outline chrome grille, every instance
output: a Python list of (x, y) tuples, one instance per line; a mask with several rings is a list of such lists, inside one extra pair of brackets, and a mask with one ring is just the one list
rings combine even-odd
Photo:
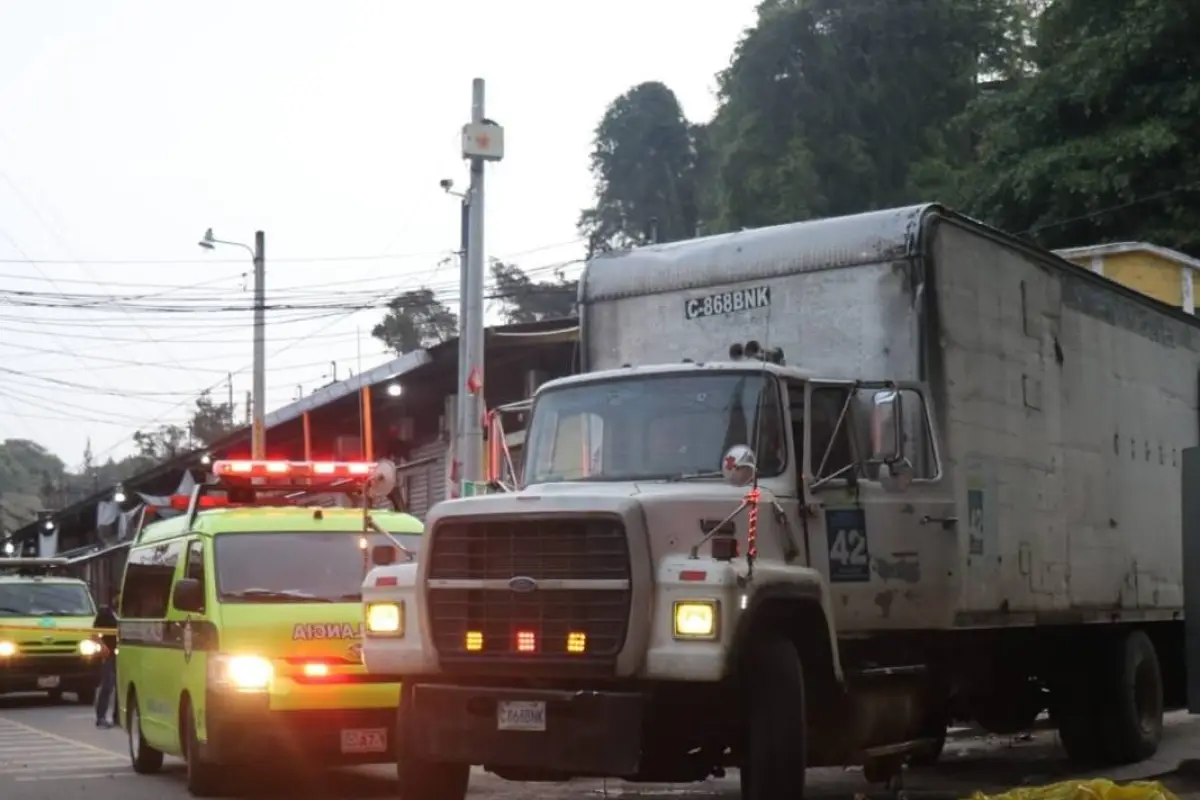
[[(429, 543), (428, 606), (434, 643), (443, 661), (568, 659), (592, 664), (615, 659), (624, 644), (630, 608), (630, 557), (623, 524), (616, 518), (517, 518), (502, 520), (451, 521), (437, 526)], [(525, 578), (544, 585), (520, 592), (508, 584), (511, 578)], [(537, 642), (532, 653), (517, 648), (521, 636)], [(577, 648), (582, 640), (583, 652), (569, 651), (567, 642), (573, 633)]]
[(46, 655), (59, 654), (74, 654), (78, 652), (78, 641), (64, 640), (53, 640), (48, 642), (42, 641), (26, 641), (18, 644), (18, 651), (24, 654), (42, 654)]

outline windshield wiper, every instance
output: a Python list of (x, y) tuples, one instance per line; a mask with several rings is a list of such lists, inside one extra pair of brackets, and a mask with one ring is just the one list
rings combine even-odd
[(224, 598), (246, 599), (314, 602), (335, 602), (331, 599), (296, 590), (273, 590), (261, 588), (249, 588), (244, 590), (222, 593)]
[(0, 613), (7, 613), (19, 615), (27, 615), (34, 616), (25, 610), (11, 607), (0, 607)]
[(693, 480), (719, 478), (723, 477), (723, 472), (719, 471), (708, 471), (704, 472), (683, 473), (670, 476), (664, 479), (667, 482), (680, 482)]

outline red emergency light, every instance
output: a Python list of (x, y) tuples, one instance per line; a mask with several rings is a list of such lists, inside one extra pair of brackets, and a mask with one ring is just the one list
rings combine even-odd
[[(230, 503), (227, 498), (208, 496), (203, 496), (198, 499), (197, 505), (199, 509), (205, 509), (229, 507), (236, 504)], [(186, 511), (190, 507), (191, 497), (188, 495), (172, 495), (170, 498), (170, 506), (173, 510)]]
[(370, 477), (375, 465), (367, 462), (328, 462), (233, 460), (223, 460), (212, 463), (212, 474), (219, 479), (236, 481), (257, 478), (270, 479), (271, 483), (289, 483), (296, 480), (300, 485), (312, 479), (365, 478)]

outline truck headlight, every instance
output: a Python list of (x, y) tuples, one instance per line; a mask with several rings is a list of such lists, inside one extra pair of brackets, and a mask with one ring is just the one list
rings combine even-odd
[(402, 637), (404, 633), (404, 604), (400, 602), (382, 602), (368, 604), (365, 615), (366, 621), (366, 630), (369, 635), (378, 635)]
[(5, 641), (0, 641), (0, 657), (9, 657), (15, 655), (17, 649), (15, 644), (13, 642)]
[(83, 656), (88, 657), (94, 656), (100, 653), (102, 649), (100, 643), (90, 639), (85, 639), (80, 641), (78, 647), (79, 651)]
[(686, 600), (675, 602), (673, 608), (673, 632), (676, 639), (693, 639), (712, 640), (717, 638), (718, 630), (718, 617), (719, 603), (714, 600)]
[(216, 670), (215, 681), (239, 691), (263, 691), (269, 687), (273, 674), (273, 667), (270, 661), (262, 657), (254, 655), (226, 655), (212, 659), (209, 663)]

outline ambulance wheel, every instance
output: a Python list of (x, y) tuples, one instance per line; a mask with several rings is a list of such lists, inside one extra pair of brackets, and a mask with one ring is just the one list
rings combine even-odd
[(63, 691), (59, 689), (48, 691), (47, 695), (51, 703), (57, 704), (62, 702), (63, 696)]
[(203, 759), (190, 703), (185, 699), (182, 716), (183, 732), (186, 737), (185, 759), (186, 765), (186, 784), (190, 795), (194, 797), (221, 797), (222, 781), (224, 775), (219, 766)]
[(147, 743), (143, 735), (136, 692), (130, 688), (127, 704), (126, 728), (132, 768), (137, 774), (152, 774), (158, 772), (163, 764), (164, 754)]

